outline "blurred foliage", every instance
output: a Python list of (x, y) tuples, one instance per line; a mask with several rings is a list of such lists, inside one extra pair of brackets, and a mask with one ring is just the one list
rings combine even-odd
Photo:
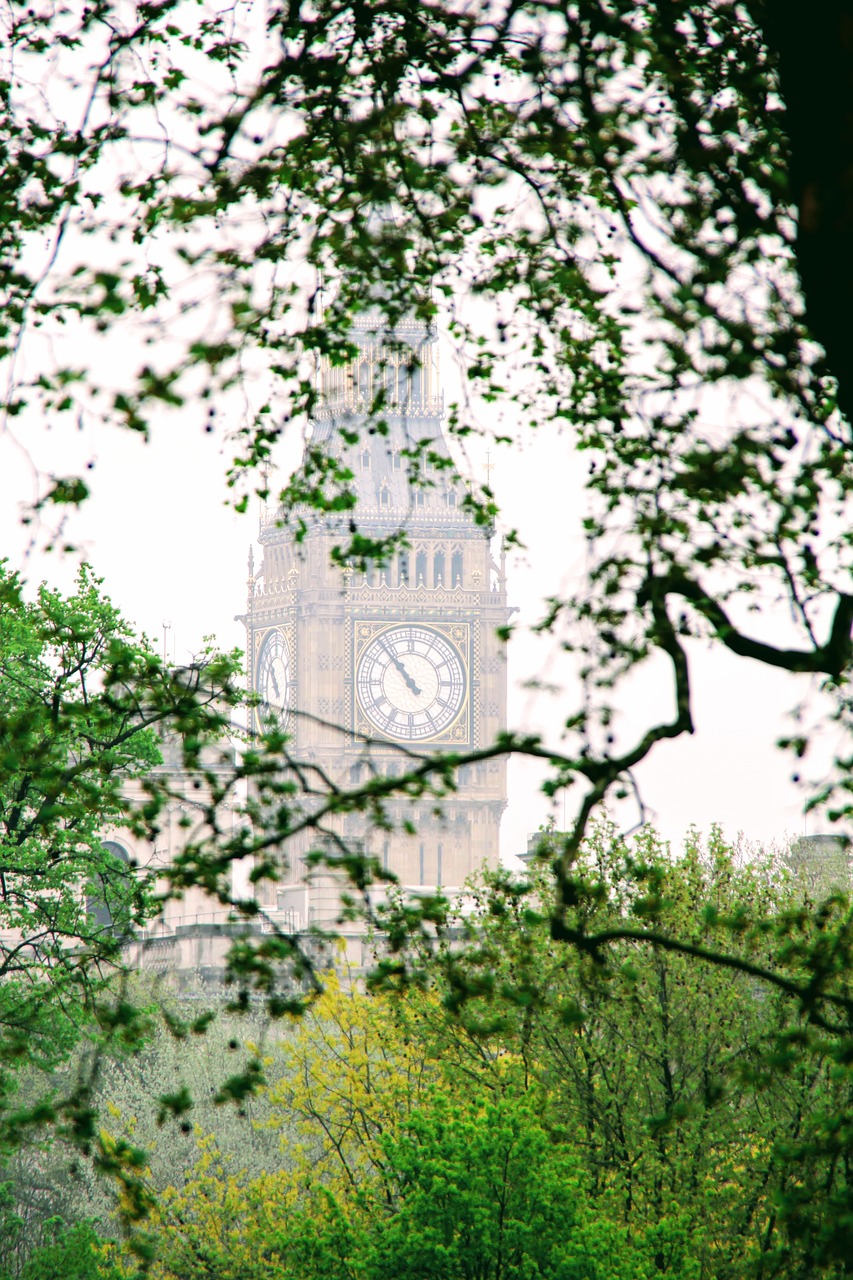
[[(6, 71), (0, 82), (2, 277), (5, 424), (25, 446), (31, 421), (113, 421), (144, 434), (171, 409), (203, 419), (234, 406), (232, 485), (240, 507), (253, 489), (270, 496), (268, 465), (282, 436), (305, 431), (318, 402), (317, 364), (343, 365), (355, 354), (354, 325), (367, 312), (392, 345), (406, 346), (400, 322), (413, 317), (431, 325), (444, 312), (467, 379), (462, 400), (448, 407), (447, 429), (459, 442), (475, 431), (505, 442), (548, 423), (566, 428), (587, 464), (586, 570), (570, 594), (555, 592), (541, 621), (579, 661), (585, 692), (564, 710), (565, 748), (554, 756), (552, 789), (578, 785), (574, 849), (593, 810), (611, 790), (632, 789), (631, 770), (661, 741), (693, 732), (692, 654), (709, 639), (745, 659), (789, 670), (800, 717), (786, 743), (798, 759), (811, 740), (802, 702), (816, 684), (828, 694), (840, 727), (835, 771), (811, 795), (847, 814), (851, 637), (851, 468), (845, 392), (848, 308), (833, 305), (832, 279), (853, 279), (846, 177), (850, 6), (837, 0), (804, 26), (785, 5), (584, 0), (569, 6), (346, 3), (248, 5), (72, 3), (60, 15), (12, 1), (4, 10)], [(387, 430), (382, 395), (336, 437), (309, 440), (304, 467), (282, 490), (282, 514), (304, 532), (314, 519), (343, 514), (338, 559), (370, 557), (370, 539), (349, 522), (354, 494), (342, 453), (361, 433)], [(669, 709), (632, 740), (617, 728), (615, 691), (629, 673), (663, 658), (672, 686), (654, 702)], [(87, 485), (75, 476), (49, 479), (32, 515), (86, 499)], [(489, 527), (498, 515), (494, 493), (473, 483), (466, 504)], [(381, 559), (395, 538), (387, 529), (373, 551)], [(416, 485), (421, 450), (414, 441), (410, 477)]]

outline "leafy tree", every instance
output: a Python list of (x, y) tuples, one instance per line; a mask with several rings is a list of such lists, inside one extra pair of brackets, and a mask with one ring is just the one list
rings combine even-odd
[[(440, 1002), (423, 1000), (405, 1021), (406, 1033), (425, 1048), (450, 1090), (500, 1089), (508, 1079), (535, 1091), (538, 1111), (579, 1156), (598, 1210), (648, 1242), (657, 1273), (681, 1275), (678, 1247), (715, 1277), (740, 1277), (746, 1268), (769, 1275), (845, 1274), (851, 1194), (847, 1176), (848, 1120), (853, 1102), (845, 1033), (839, 1020), (830, 1036), (816, 1030), (809, 1010), (790, 994), (809, 981), (818, 986), (821, 967), (840, 957), (833, 982), (845, 992), (850, 968), (844, 952), (850, 905), (840, 894), (815, 914), (782, 863), (740, 856), (714, 832), (706, 845), (691, 835), (682, 856), (674, 859), (651, 831), (626, 844), (611, 826), (599, 825), (574, 871), (578, 894), (570, 919), (578, 929), (578, 946), (567, 949), (551, 928), (553, 883), (544, 865), (529, 881), (502, 874), (488, 878), (476, 895), (477, 909), (439, 924), (439, 941), (421, 934), (423, 980), (435, 975)], [(726, 963), (695, 964), (698, 954)], [(761, 983), (762, 971), (779, 980), (777, 985)]]
[(353, 989), (342, 989), (338, 978), (332, 973), (325, 978), (323, 995), (317, 1000), (295, 1036), (284, 1045), (279, 1070), (268, 1087), (273, 1124), (286, 1126), (288, 1156), (291, 1163), (334, 1186), (356, 1191), (364, 1175), (382, 1167), (383, 1159), (382, 1139), (407, 1118), (436, 1081), (436, 1063), (426, 1055), (423, 1040), (417, 1033), (407, 1035), (404, 1009)]
[[(251, 1175), (237, 1151), (227, 1155), (209, 1138), (197, 1168), (162, 1198), (156, 1230), (164, 1274), (224, 1276), (350, 1274), (464, 1276), (541, 1273), (738, 1279), (846, 1274), (849, 1191), (843, 1153), (853, 1098), (850, 1075), (832, 1040), (809, 1040), (807, 1019), (785, 992), (762, 989), (743, 971), (698, 966), (688, 957), (621, 939), (606, 966), (549, 937), (551, 881), (537, 876), (534, 888), (493, 875), (454, 924), (447, 952), (430, 956), (431, 987), (396, 997), (331, 984), (295, 1028), (278, 1063), (270, 1062), (268, 1100), (283, 1129), (283, 1163), (263, 1178)], [(715, 834), (705, 846), (692, 836), (682, 857), (674, 859), (651, 833), (632, 851), (607, 827), (599, 827), (588, 846), (583, 868), (597, 887), (596, 928), (636, 915), (657, 917), (657, 927), (700, 942), (713, 937), (720, 911), (744, 925), (731, 952), (754, 961), (770, 958), (784, 922), (790, 938), (815, 928), (779, 863), (744, 861)], [(763, 934), (751, 933), (748, 922), (757, 908), (768, 921)]]
[(262, 1179), (246, 1179), (233, 1171), (209, 1142), (197, 1170), (181, 1190), (165, 1193), (159, 1210), (157, 1275), (210, 1275), (239, 1280), (262, 1275), (304, 1277), (362, 1274), (379, 1279), (390, 1274), (502, 1279), (531, 1273), (579, 1278), (646, 1274), (647, 1248), (631, 1246), (626, 1231), (592, 1211), (577, 1160), (545, 1131), (528, 1101), (509, 1095), (495, 1100), (431, 1091), (379, 1139), (381, 1154), (374, 1168), (363, 1167), (356, 1185), (341, 1174), (325, 1178), (319, 1165), (310, 1177), (303, 1171), (283, 1171)]
[(378, 1203), (369, 1229), (366, 1272), (378, 1280), (396, 1275), (499, 1280), (531, 1274), (562, 1276), (569, 1280), (648, 1275), (643, 1245), (630, 1246), (626, 1233), (591, 1207), (580, 1163), (571, 1151), (554, 1142), (534, 1113), (532, 1103), (506, 1096), (484, 1104), (478, 1099), (468, 1105), (461, 1096), (450, 1101), (439, 1094), (410, 1116), (399, 1134), (385, 1140), (386, 1184), (381, 1190), (392, 1195), (395, 1212), (382, 1214)]
[[(103, 1125), (116, 1136), (121, 1136), (145, 1150), (148, 1160), (147, 1181), (157, 1193), (190, 1172), (197, 1163), (199, 1134), (215, 1134), (217, 1149), (224, 1160), (237, 1160), (251, 1177), (273, 1172), (289, 1161), (286, 1138), (292, 1142), (294, 1125), (276, 1111), (277, 1124), (273, 1126), (273, 1110), (263, 1090), (244, 1099), (239, 1108), (227, 1105), (221, 1085), (247, 1057), (261, 1056), (266, 1073), (282, 1070), (287, 1030), (257, 1010), (241, 1015), (225, 1013), (221, 1001), (215, 1019), (188, 1044), (176, 1039), (162, 1024), (137, 1054), (116, 1064), (99, 1086), (98, 1101)], [(162, 1100), (176, 1097), (183, 1093), (187, 1106), (175, 1115)], [(211, 1003), (210, 993), (202, 991), (189, 994), (202, 1008)], [(112, 1207), (101, 1189), (102, 1215), (106, 1223)], [(92, 1197), (97, 1191), (96, 1179), (85, 1190), (93, 1216)], [(171, 1012), (181, 1008), (181, 1000), (168, 1000)]]
[[(2, 764), (0, 768), (0, 918), (3, 932), (0, 1031), (5, 1094), (11, 1087), (11, 1072), (24, 1061), (48, 1068), (66, 1058), (86, 1022), (91, 1024), (111, 973), (116, 969), (123, 930), (146, 919), (150, 910), (144, 884), (101, 843), (105, 828), (122, 821), (128, 807), (122, 791), (129, 779), (148, 771), (159, 758), (156, 737), (133, 717), (135, 706), (123, 701), (116, 682), (147, 658), (115, 610), (100, 595), (97, 583), (85, 567), (70, 598), (42, 587), (35, 603), (26, 602), (19, 577), (4, 570), (0, 579), (0, 706), (2, 710)], [(121, 922), (117, 929), (107, 928), (99, 921), (93, 898)]]
[(123, 949), (129, 931), (144, 925), (160, 908), (149, 872), (127, 866), (102, 839), (107, 829), (127, 826), (150, 834), (170, 793), (169, 783), (149, 777), (160, 756), (158, 729), (164, 725), (182, 731), (184, 765), (204, 777), (199, 761), (214, 744), (219, 752), (229, 706), (242, 696), (232, 685), (239, 659), (211, 655), (194, 670), (166, 671), (144, 639), (138, 639), (100, 590), (100, 583), (84, 565), (70, 596), (43, 586), (30, 600), (19, 576), (0, 565), (0, 1146), (4, 1154), (52, 1122), (66, 1139), (90, 1147), (96, 1136), (93, 1105), (105, 1049), (120, 1053), (137, 1048), (150, 1025), (151, 998), (135, 999), (129, 990)]
[(56, 1220), (51, 1240), (34, 1250), (14, 1280), (121, 1280), (121, 1273), (104, 1255), (103, 1244), (93, 1227), (88, 1222), (81, 1222), (69, 1227)]

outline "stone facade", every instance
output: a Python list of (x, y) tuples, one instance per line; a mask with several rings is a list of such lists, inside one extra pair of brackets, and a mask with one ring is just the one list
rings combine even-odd
[[(160, 815), (157, 839), (147, 842), (125, 830), (110, 831), (105, 842), (118, 859), (130, 863), (139, 873), (152, 878), (154, 892), (164, 894), (163, 911), (127, 945), (130, 965), (170, 977), (177, 975), (186, 980), (219, 983), (226, 954), (234, 932), (245, 932), (245, 925), (234, 922), (232, 911), (197, 887), (188, 888), (179, 899), (166, 893), (168, 886), (164, 874), (190, 840), (201, 840), (209, 833), (205, 824), (203, 799), (183, 772), (180, 741), (167, 736), (161, 743), (162, 762), (155, 771), (167, 782), (173, 797)], [(233, 753), (226, 747), (204, 759), (205, 769), (228, 776), (233, 768)], [(228, 806), (219, 807), (220, 829), (227, 830), (233, 818)]]
[[(250, 681), (268, 707), (277, 708), (291, 736), (294, 755), (341, 787), (353, 786), (373, 772), (386, 777), (403, 772), (419, 752), (462, 752), (491, 743), (506, 724), (506, 668), (504, 647), (496, 632), (509, 618), (503, 561), (492, 558), (492, 530), (479, 526), (465, 501), (467, 491), (454, 476), (441, 424), (443, 409), (433, 337), (421, 323), (409, 322), (397, 331), (398, 348), (383, 341), (367, 313), (354, 330), (359, 353), (351, 365), (321, 369), (320, 401), (310, 442), (333, 454), (353, 474), (358, 530), (376, 540), (405, 536), (385, 563), (334, 564), (332, 548), (348, 542), (349, 522), (306, 513), (303, 539), (277, 509), (263, 512), (260, 527), (261, 563), (251, 570), (245, 620)], [(479, 866), (497, 863), (500, 819), (506, 804), (506, 763), (499, 758), (462, 767), (457, 792), (437, 817), (429, 800), (390, 804), (395, 831), (372, 831), (358, 814), (342, 819), (337, 833), (346, 841), (359, 841), (412, 892), (459, 888)], [(267, 909), (292, 913), (302, 926), (331, 923), (338, 915), (338, 893), (328, 876), (306, 884), (305, 859), (317, 838), (308, 833), (289, 843), (283, 882), (270, 890)], [(382, 389), (386, 434), (364, 432), (365, 413)], [(418, 833), (407, 836), (398, 828), (408, 818)]]
[[(349, 516), (343, 521), (306, 512), (302, 539), (278, 509), (265, 509), (260, 518), (260, 562), (250, 553), (246, 622), (248, 682), (287, 729), (292, 759), (340, 787), (352, 787), (371, 774), (399, 776), (419, 753), (464, 752), (489, 744), (506, 725), (506, 661), (497, 629), (509, 619), (503, 557), (492, 557), (493, 530), (478, 524), (466, 503), (467, 489), (455, 478), (441, 423), (443, 408), (434, 335), (416, 321), (402, 323), (391, 344), (380, 337), (368, 312), (354, 330), (359, 353), (351, 365), (321, 368), (319, 404), (308, 445), (319, 444), (353, 474), (359, 531), (376, 539), (402, 538), (385, 563), (335, 564), (330, 553), (349, 536)], [(435, 800), (395, 800), (388, 807), (394, 831), (372, 830), (358, 813), (337, 820), (335, 836), (374, 855), (411, 893), (458, 889), (475, 870), (498, 860), (500, 820), (506, 804), (506, 762), (500, 758), (460, 767), (457, 792), (435, 813)], [(135, 961), (146, 968), (211, 977), (220, 969), (234, 928), (227, 911), (194, 889), (181, 900), (167, 902), (162, 916), (134, 945)], [(293, 932), (337, 925), (341, 888), (331, 874), (308, 873), (305, 860), (318, 843), (316, 834), (305, 832), (286, 843), (280, 881), (261, 888), (264, 922)], [(189, 801), (174, 804), (154, 849), (111, 835), (133, 861), (150, 870), (167, 865), (185, 838)], [(347, 960), (358, 967), (367, 961), (363, 927), (345, 927)], [(365, 432), (365, 412), (382, 388), (386, 431)], [(179, 779), (178, 761), (167, 756), (163, 766)], [(400, 828), (408, 819), (417, 832), (407, 836)]]

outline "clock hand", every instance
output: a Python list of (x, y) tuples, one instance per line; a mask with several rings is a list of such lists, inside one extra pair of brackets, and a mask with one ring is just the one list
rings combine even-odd
[(401, 662), (389, 647), (383, 641), (383, 647), (386, 651), (392, 663), (402, 676), (406, 685), (416, 696), (420, 696), (422, 692), (421, 688), (414, 681)]
[(422, 692), (421, 688), (417, 684), (407, 671), (399, 659), (392, 657), (393, 664), (403, 677), (404, 681), (407, 686), (416, 696), (420, 696)]
[(270, 675), (271, 681), (275, 692), (277, 698), (280, 694), (279, 686), (275, 674), (274, 669), (270, 668)]

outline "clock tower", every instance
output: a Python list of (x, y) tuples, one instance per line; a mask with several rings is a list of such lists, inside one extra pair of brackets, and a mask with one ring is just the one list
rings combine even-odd
[[(418, 754), (465, 753), (491, 743), (506, 725), (506, 668), (504, 646), (496, 631), (508, 618), (503, 561), (492, 558), (492, 530), (476, 523), (454, 469), (442, 431), (443, 404), (434, 331), (415, 319), (401, 321), (390, 340), (375, 312), (357, 317), (352, 336), (358, 352), (348, 365), (323, 364), (319, 373), (319, 398), (307, 450), (317, 446), (353, 476), (358, 533), (392, 548), (386, 560), (341, 565), (332, 561), (332, 549), (351, 540), (349, 518), (305, 513), (302, 541), (279, 511), (266, 510), (260, 522), (261, 564), (256, 574), (251, 556), (247, 616), (249, 678), (269, 711), (281, 719), (298, 765), (342, 788), (352, 788), (374, 776), (397, 777), (417, 765)], [(506, 803), (506, 766), (503, 758), (462, 765), (457, 772), (457, 790), (437, 804), (434, 798), (392, 797), (386, 808), (394, 830), (372, 827), (361, 813), (338, 817), (333, 836), (369, 852), (411, 892), (459, 888), (476, 869), (497, 862), (500, 818)], [(267, 910), (287, 912), (292, 929), (333, 922), (338, 912), (338, 892), (330, 875), (306, 875), (305, 858), (319, 843), (315, 832), (288, 841), (284, 879), (268, 891)], [(368, 411), (380, 403), (385, 431), (368, 425)]]

